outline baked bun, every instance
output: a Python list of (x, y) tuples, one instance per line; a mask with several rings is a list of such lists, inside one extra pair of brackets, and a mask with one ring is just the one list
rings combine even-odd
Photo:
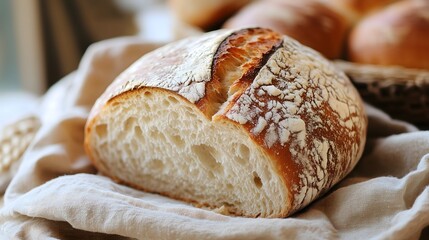
[(367, 122), (361, 100), (357, 92), (346, 76), (317, 53), (294, 40), (267, 29), (254, 28), (237, 30), (220, 30), (170, 44), (144, 56), (119, 76), (97, 101), (91, 112), (86, 125), (85, 148), (94, 165), (103, 173), (122, 183), (147, 191), (161, 194), (212, 208), (221, 208), (231, 214), (253, 217), (285, 217), (302, 208), (321, 195), (350, 172), (361, 156), (365, 141)]
[(205, 30), (212, 29), (221, 25), (227, 18), (231, 16), (238, 10), (243, 6), (250, 2), (252, 0), (218, 0), (212, 1), (190, 0), (169, 0), (169, 4), (172, 11), (177, 18), (192, 26), (196, 26)]
[(362, 20), (353, 30), (350, 36), (348, 47), (348, 53), (350, 61), (361, 63), (379, 65), (397, 65), (409, 68), (429, 69), (429, 1), (409, 0), (396, 3)]
[(248, 5), (242, 9), (234, 16), (226, 21), (224, 28), (250, 27), (255, 26), (269, 28), (296, 39), (303, 44), (312, 48), (318, 51), (328, 58), (333, 59), (339, 58), (343, 49), (343, 44), (347, 29), (347, 21), (338, 13), (319, 1), (315, 0), (304, 0), (300, 1), (290, 0), (265, 0), (263, 1), (258, 1)]
[(365, 16), (385, 7), (394, 2), (400, 1), (398, 0), (323, 0), (325, 1), (340, 12), (348, 19), (351, 24), (353, 24), (357, 22)]

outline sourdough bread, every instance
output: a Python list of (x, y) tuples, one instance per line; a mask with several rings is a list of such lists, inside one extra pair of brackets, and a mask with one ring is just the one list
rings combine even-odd
[(267, 29), (252, 28), (233, 30), (220, 30), (167, 45), (144, 56), (119, 76), (97, 101), (90, 114), (86, 127), (85, 148), (90, 158), (99, 170), (117, 181), (143, 190), (161, 194), (211, 208), (221, 208), (232, 214), (250, 217), (286, 217), (307, 205), (329, 189), (351, 171), (361, 156), (365, 142), (367, 122), (362, 102), (357, 92), (345, 75), (339, 71), (318, 53), (292, 39)]

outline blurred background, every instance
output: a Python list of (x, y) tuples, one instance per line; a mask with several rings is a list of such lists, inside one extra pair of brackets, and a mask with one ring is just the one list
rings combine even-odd
[[(15, 92), (22, 92), (41, 95), (53, 84), (69, 73), (76, 69), (81, 58), (88, 46), (93, 43), (101, 40), (120, 36), (141, 35), (150, 40), (158, 41), (170, 39), (169, 32), (165, 30), (170, 23), (165, 2), (161, 0), (0, 0), (0, 97)], [(150, 24), (156, 22), (156, 25)]]
[(13, 89), (17, 89), (20, 87), (19, 78), (18, 64), (17, 59), (17, 50), (15, 42), (16, 36), (14, 35), (15, 31), (13, 24), (12, 5), (11, 7), (12, 1), (8, 1), (2, 0), (0, 3), (0, 90)]

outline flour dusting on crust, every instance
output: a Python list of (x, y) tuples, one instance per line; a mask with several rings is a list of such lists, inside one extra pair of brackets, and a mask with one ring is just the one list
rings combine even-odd
[(224, 30), (208, 33), (202, 36), (184, 39), (178, 42), (172, 43), (148, 53), (133, 64), (124, 72), (116, 78), (114, 82), (108, 87), (103, 95), (97, 100), (91, 113), (90, 119), (96, 114), (107, 101), (125, 92), (145, 87), (155, 87), (167, 89), (178, 93), (193, 103), (197, 102), (205, 96), (206, 85), (211, 79), (211, 70), (213, 57), (218, 48), (219, 44), (226, 38), (234, 32), (231, 30)]
[[(318, 54), (313, 51), (298, 44), (293, 40), (285, 37), (283, 44), (270, 58), (267, 63), (260, 71), (250, 86), (231, 108), (217, 114), (224, 114), (230, 119), (246, 126), (254, 138), (262, 140), (265, 148), (277, 155), (276, 149), (285, 148), (289, 151), (297, 166), (292, 174), (296, 174), (298, 181), (293, 184), (294, 208), (307, 204), (342, 178), (355, 164), (361, 153), (359, 146), (364, 141), (362, 135), (366, 126), (366, 122), (362, 121), (361, 102), (355, 90), (344, 74), (340, 73)], [(346, 159), (357, 159), (352, 162), (343, 161)]]

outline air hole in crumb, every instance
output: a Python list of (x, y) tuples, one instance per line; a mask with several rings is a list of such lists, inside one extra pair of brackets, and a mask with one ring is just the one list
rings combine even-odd
[(241, 164), (241, 165), (245, 165), (249, 160), (250, 152), (249, 148), (245, 145), (244, 144), (240, 144), (238, 148), (238, 153), (239, 157), (235, 159), (238, 161), (237, 162)]
[(159, 159), (152, 159), (148, 164), (148, 168), (155, 170), (162, 170), (164, 167), (164, 163)]
[(253, 179), (254, 183), (257, 188), (261, 188), (263, 184), (262, 183), (261, 179), (257, 173), (255, 172), (253, 172)]
[(196, 155), (198, 159), (207, 169), (212, 170), (218, 170), (222, 168), (222, 166), (218, 161), (217, 163), (216, 157), (217, 153), (215, 149), (210, 146), (208, 146), (204, 144), (199, 144), (201, 145), (195, 145), (190, 148), (192, 148), (192, 152)]
[(177, 103), (178, 103), (178, 100), (175, 98), (171, 96), (168, 96), (168, 99), (172, 104)]
[(143, 134), (143, 133), (140, 127), (139, 126), (135, 126), (134, 129), (134, 134), (137, 139), (141, 142), (143, 142), (145, 140)]
[(169, 107), (170, 105), (170, 101), (166, 100), (168, 99), (163, 99), (165, 100), (162, 100), (162, 105), (165, 107)]
[(150, 105), (146, 102), (145, 103), (141, 103), (141, 109), (151, 109), (152, 106)]
[(130, 131), (136, 124), (137, 126), (136, 122), (136, 118), (132, 117), (131, 117), (127, 119), (124, 124), (125, 131)]
[(98, 137), (99, 136), (101, 138), (105, 138), (107, 134), (107, 125), (105, 124), (99, 124), (101, 125), (97, 125), (95, 128), (95, 131)]
[(113, 102), (112, 102), (110, 106), (113, 107), (118, 107), (116, 106), (120, 105), (121, 102), (117, 101)]
[[(141, 125), (146, 125), (150, 124), (150, 123), (152, 120), (151, 116), (147, 115), (143, 115), (139, 117), (139, 123), (143, 124)], [(148, 112), (152, 110), (148, 110), (151, 108), (144, 108), (144, 107), (141, 109), (147, 109)]]
[(182, 148), (185, 144), (184, 140), (178, 135), (172, 135), (171, 138), (172, 142), (177, 146)]
[(233, 189), (233, 185), (229, 183), (226, 185), (226, 186), (228, 190), (232, 190)]
[(166, 140), (166, 138), (164, 134), (160, 131), (158, 129), (154, 129), (149, 132), (149, 137), (153, 139), (157, 139), (156, 140), (161, 142)]

